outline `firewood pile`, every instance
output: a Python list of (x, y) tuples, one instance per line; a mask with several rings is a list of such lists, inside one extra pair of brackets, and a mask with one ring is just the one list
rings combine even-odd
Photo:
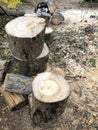
[[(66, 103), (70, 94), (70, 88), (67, 82), (64, 78), (65, 74), (63, 70), (59, 68), (53, 68), (53, 69), (49, 71), (49, 70), (39, 74), (34, 78), (17, 74), (9, 73), (7, 73), (5, 77), (1, 87), (0, 86), (0, 91), (4, 97), (5, 100), (10, 110), (13, 111), (17, 110), (23, 107), (24, 106), (29, 104), (30, 115), (33, 125), (33, 127), (37, 125), (38, 126), (42, 127), (46, 127), (47, 123), (53, 119), (57, 117), (63, 113), (65, 109), (66, 105)], [(3, 72), (2, 79), (4, 75), (4, 73)]]
[[(9, 61), (0, 61), (0, 81), (2, 81), (2, 86), (1, 84), (0, 90), (5, 99), (10, 110), (13, 111), (18, 109), (28, 104), (29, 102), (30, 114), (30, 115), (33, 125), (38, 125), (42, 127), (44, 126), (44, 124), (60, 115), (64, 112), (67, 100), (70, 94), (70, 89), (69, 85), (65, 79), (64, 80), (65, 74), (63, 70), (59, 68), (47, 69), (47, 65), (49, 54), (49, 49), (44, 41), (45, 29), (45, 21), (43, 18), (24, 16), (23, 17), (19, 17), (9, 22), (6, 26), (6, 31), (8, 35), (9, 39), (9, 47), (11, 51), (13, 57), (19, 61), (25, 64), (25, 67), (26, 73), (23, 75), (12, 73), (8, 73), (6, 69), (10, 66)], [(35, 75), (38, 74), (37, 76)]]

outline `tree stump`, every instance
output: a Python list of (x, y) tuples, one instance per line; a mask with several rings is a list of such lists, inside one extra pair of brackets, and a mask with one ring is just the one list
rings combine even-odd
[(5, 29), (8, 35), (9, 41), (9, 46), (13, 56), (15, 58), (22, 61), (31, 61), (35, 58), (39, 56), (42, 51), (44, 43), (45, 26), (45, 19), (36, 17), (37, 16), (31, 17), (27, 16), (29, 17), (21, 16), (23, 17), (19, 17), (13, 20), (6, 24)]
[(43, 72), (45, 73), (38, 74), (35, 78), (32, 84), (32, 88), (33, 90), (32, 95), (29, 95), (30, 113), (33, 124), (34, 125), (40, 126), (43, 127), (47, 124), (46, 123), (55, 118), (64, 112), (67, 100), (69, 96), (70, 92), (70, 88), (66, 80), (60, 75), (59, 74), (57, 75), (51, 72)]
[(45, 40), (48, 45), (49, 42), (49, 45), (51, 41), (52, 43), (52, 39), (51, 35), (53, 32), (53, 28), (51, 27), (46, 27), (45, 32)]

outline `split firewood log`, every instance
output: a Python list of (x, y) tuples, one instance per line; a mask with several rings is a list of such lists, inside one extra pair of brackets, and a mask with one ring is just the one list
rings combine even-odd
[(7, 73), (6, 77), (5, 78), (3, 87), (4, 91), (12, 92), (17, 93), (23, 94), (26, 95), (30, 94), (32, 91), (32, 81), (33, 79), (29, 77), (20, 75), (18, 74)]
[(3, 87), (0, 87), (0, 91), (4, 97), (6, 102), (7, 102), (7, 104), (11, 111), (14, 110), (16, 110), (26, 105), (28, 102), (27, 98), (25, 98), (22, 94), (7, 92), (8, 91), (4, 91)]

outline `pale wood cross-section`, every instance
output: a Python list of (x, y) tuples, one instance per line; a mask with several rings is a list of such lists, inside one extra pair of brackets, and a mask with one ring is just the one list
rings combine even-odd
[(26, 61), (31, 61), (35, 58), (39, 56), (42, 51), (44, 44), (45, 24), (46, 26), (45, 19), (36, 17), (37, 16), (32, 17), (28, 17), (22, 16), (10, 21), (10, 23), (9, 21), (5, 27), (5, 29), (8, 35), (9, 39), (9, 46), (13, 56), (15, 56), (13, 57), (19, 60)]

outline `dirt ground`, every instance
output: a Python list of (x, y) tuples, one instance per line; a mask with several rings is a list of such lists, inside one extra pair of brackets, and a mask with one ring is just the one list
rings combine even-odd
[[(81, 39), (76, 39), (81, 35), (83, 41), (84, 37), (84, 36), (83, 32), (85, 28), (80, 28), (80, 32), (75, 31), (73, 30), (77, 30), (75, 26), (74, 27), (71, 33), (70, 28), (67, 28), (64, 22), (61, 26), (51, 25), (55, 30), (51, 40), (52, 44), (50, 46), (49, 44), (50, 52), (50, 57), (49, 62), (54, 66), (58, 66), (64, 69), (66, 73), (66, 75), (69, 75), (69, 77), (65, 77), (68, 81), (71, 87), (71, 92), (72, 92), (65, 109), (65, 112), (59, 117), (54, 121), (51, 122), (53, 123), (47, 124), (47, 129), (48, 130), (98, 130), (98, 60), (98, 49), (96, 49), (96, 52), (91, 51), (93, 52), (90, 54), (87, 55), (91, 57), (87, 59), (85, 57), (86, 53), (85, 53), (87, 45), (83, 45), (83, 53), (81, 49), (81, 45), (77, 44), (73, 45), (73, 42)], [(0, 130), (33, 130), (32, 123), (30, 117), (29, 110), (29, 106), (27, 105), (24, 107), (18, 110), (14, 111), (10, 111), (6, 103), (2, 94), (0, 94)], [(78, 0), (56, 0), (57, 7), (61, 10), (70, 9), (74, 8), (75, 9), (79, 9), (80, 5)], [(68, 70), (74, 67), (70, 64), (75, 64), (73, 60), (69, 62), (70, 56), (72, 59), (76, 58), (74, 59), (81, 65), (83, 69), (80, 68), (80, 71), (73, 74)], [(92, 29), (91, 27), (91, 31), (93, 31), (97, 34), (95, 39), (93, 39), (94, 41), (94, 47), (98, 48), (98, 24)], [(62, 51), (63, 46), (64, 48), (65, 43), (69, 44), (66, 44), (66, 50), (69, 54), (68, 57), (64, 51)], [(71, 50), (70, 49), (71, 46), (76, 49), (80, 49), (80, 53), (79, 51), (75, 53), (73, 52), (75, 51)], [(68, 64), (65, 64), (64, 60), (65, 59), (60, 57), (64, 57), (64, 55), (67, 61), (68, 59)], [(0, 40), (5, 40), (4, 35), (2, 37), (0, 34)], [(92, 33), (92, 32), (88, 34), (86, 35), (90, 37), (91, 37)], [(7, 54), (5, 52), (5, 57), (4, 55), (3, 59), (7, 58)], [(74, 39), (68, 39), (69, 35), (71, 37), (70, 38), (74, 37)], [(39, 130), (41, 129), (36, 127), (35, 130)], [(71, 56), (71, 51), (75, 54)], [(83, 56), (84, 57), (84, 61), (83, 61), (81, 56)], [(80, 59), (76, 57), (79, 55)], [(63, 54), (59, 56), (60, 52), (61, 53)], [(54, 51), (57, 54), (53, 54)], [(91, 61), (89, 65), (88, 64), (89, 61)], [(85, 73), (84, 71), (84, 67), (86, 71)], [(66, 43), (66, 38), (68, 41)], [(41, 130), (45, 130), (46, 128), (45, 128)], [(93, 59), (92, 62), (90, 59)], [(96, 60), (96, 64), (95, 66), (95, 62)]]

